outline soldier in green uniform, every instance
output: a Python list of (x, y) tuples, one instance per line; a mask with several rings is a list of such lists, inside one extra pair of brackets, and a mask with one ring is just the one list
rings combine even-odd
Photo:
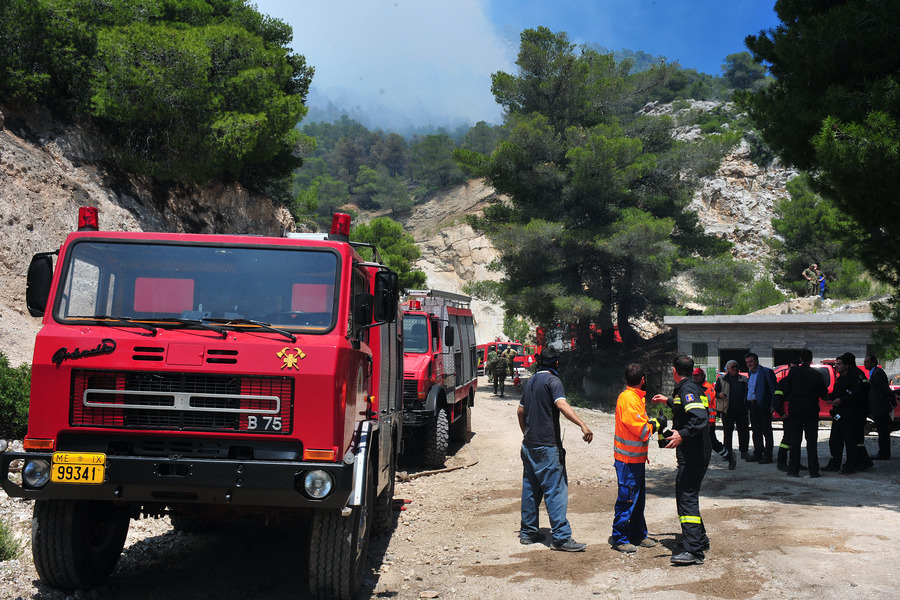
[(502, 354), (492, 351), (489, 355), (489, 364), (493, 378), (494, 394), (498, 396), (498, 388), (500, 397), (504, 396), (505, 379), (508, 371), (508, 362)]

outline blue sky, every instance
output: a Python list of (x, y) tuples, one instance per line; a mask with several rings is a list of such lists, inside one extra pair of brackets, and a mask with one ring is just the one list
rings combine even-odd
[(383, 127), (471, 124), (480, 120), (499, 124), (503, 117), (490, 92), (490, 75), (497, 71), (514, 72), (521, 30), (541, 26), (567, 33), (574, 44), (593, 43), (614, 50), (639, 50), (679, 62), (682, 66), (717, 75), (726, 55), (745, 50), (744, 37), (778, 25), (771, 0), (253, 0), (261, 13), (284, 20), (294, 28), (293, 48), (316, 68), (309, 104), (321, 106), (329, 102), (360, 115), (377, 115)]

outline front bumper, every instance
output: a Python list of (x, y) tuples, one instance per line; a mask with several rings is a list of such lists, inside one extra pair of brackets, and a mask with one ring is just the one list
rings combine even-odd
[[(353, 465), (314, 462), (143, 457), (129, 456), (107, 456), (105, 481), (100, 484), (47, 483), (42, 489), (29, 488), (9, 480), (10, 463), (17, 459), (26, 460), (40, 458), (50, 462), (52, 454), (33, 452), (0, 452), (0, 484), (9, 496), (33, 499), (58, 499), (101, 500), (134, 503), (189, 503), (223, 505), (305, 508), (345, 508), (353, 486)], [(303, 480), (307, 472), (316, 469), (328, 471), (334, 479), (334, 492), (320, 501), (309, 497), (303, 492)]]

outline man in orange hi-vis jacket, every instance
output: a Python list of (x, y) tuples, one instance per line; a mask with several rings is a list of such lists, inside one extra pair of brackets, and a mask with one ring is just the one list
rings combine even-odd
[(653, 547), (657, 543), (649, 538), (644, 514), (645, 500), (645, 465), (647, 461), (648, 444), (652, 434), (666, 427), (665, 417), (661, 413), (659, 418), (649, 419), (645, 404), (645, 370), (640, 364), (629, 364), (625, 370), (626, 389), (618, 396), (615, 417), (614, 457), (618, 483), (618, 495), (615, 505), (615, 513), (613, 525), (613, 549), (627, 553), (637, 552), (638, 547)]

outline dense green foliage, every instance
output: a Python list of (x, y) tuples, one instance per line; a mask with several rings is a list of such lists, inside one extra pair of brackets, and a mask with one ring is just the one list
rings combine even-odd
[[(431, 192), (463, 181), (464, 177), (451, 156), (455, 148), (465, 148), (490, 152), (505, 135), (501, 127), (489, 125), (482, 121), (459, 133), (458, 140), (443, 132), (413, 137), (410, 141), (399, 134), (368, 130), (365, 126), (345, 115), (333, 123), (309, 123), (302, 128), (303, 135), (315, 140), (315, 148), (294, 177), (294, 213), (299, 217), (309, 216), (323, 226), (329, 221), (334, 208), (353, 203), (363, 210), (386, 210), (393, 214), (409, 210), (417, 200)], [(343, 182), (347, 188), (336, 189), (334, 182)]]
[(691, 299), (705, 306), (704, 314), (714, 315), (719, 314), (746, 314), (783, 301), (785, 297), (768, 278), (759, 275), (753, 265), (745, 261), (736, 260), (726, 254), (709, 260), (700, 261), (688, 271), (688, 275), (696, 290), (696, 295)]
[(8, 358), (4, 353), (0, 351), (0, 438), (7, 439), (22, 439), (27, 431), (31, 369), (27, 363), (15, 368), (11, 367)]
[(213, 178), (242, 180), (262, 188), (283, 180), (302, 163), (298, 151), (303, 138), (295, 127), (306, 111), (304, 103), (313, 72), (302, 57), (293, 53), (287, 46), (292, 36), (291, 28), (281, 21), (261, 15), (247, 0), (154, 0), (95, 2), (91, 0), (5, 0), (0, 6), (0, 95), (15, 105), (43, 104), (62, 117), (95, 119), (117, 149), (120, 163), (130, 170), (163, 178), (203, 183)]
[(540, 28), (523, 32), (515, 74), (500, 72), (493, 75), (492, 91), (508, 115), (509, 137), (489, 156), (471, 151), (456, 151), (455, 156), (467, 173), (485, 176), (495, 189), (511, 198), (510, 205), (499, 201), (485, 210), (483, 218), (470, 221), (489, 235), (500, 253), (504, 276), (499, 285), (508, 311), (539, 323), (575, 323), (584, 360), (589, 361), (592, 350), (591, 326), (601, 331), (600, 345), (612, 344), (615, 327), (627, 344), (639, 339), (629, 319), (658, 312), (673, 299), (666, 282), (683, 267), (679, 261), (693, 254), (717, 255), (727, 250), (727, 244), (702, 234), (694, 214), (684, 210), (692, 190), (680, 173), (693, 168), (683, 143), (672, 139), (673, 119), (637, 115), (635, 108), (644, 105), (650, 91), (663, 86), (675, 68), (665, 64), (631, 75), (629, 64), (617, 64), (613, 57), (585, 48), (579, 53), (564, 34)]
[(507, 313), (504, 315), (502, 331), (507, 340), (517, 341), (524, 343), (530, 342), (533, 329), (526, 320), (516, 317)]
[(398, 274), (400, 284), (402, 289), (423, 289), (426, 284), (426, 277), (425, 272), (413, 269), (414, 264), (421, 254), (411, 235), (403, 231), (403, 226), (387, 217), (379, 217), (367, 223), (355, 226), (351, 231), (351, 240), (371, 244), (376, 247), (384, 263)]
[(855, 299), (865, 297), (870, 292), (870, 283), (860, 276), (864, 269), (844, 245), (849, 231), (854, 231), (856, 226), (853, 220), (836, 208), (833, 203), (821, 197), (811, 189), (809, 177), (804, 174), (788, 183), (789, 198), (777, 202), (774, 208), (773, 228), (778, 235), (769, 240), (773, 256), (772, 270), (774, 279), (779, 285), (801, 296), (807, 295), (807, 280), (800, 275), (811, 263), (816, 263), (826, 276), (828, 296)]
[[(846, 246), (841, 256), (858, 256), (875, 277), (896, 289), (900, 284), (900, 111), (900, 55), (895, 51), (900, 18), (897, 3), (889, 0), (836, 0), (828, 3), (811, 0), (779, 0), (775, 9), (783, 25), (747, 38), (747, 45), (756, 60), (765, 63), (775, 81), (757, 93), (747, 95), (742, 99), (768, 144), (788, 163), (813, 173), (812, 187), (857, 224), (841, 235)], [(900, 331), (900, 316), (894, 309), (895, 339)], [(883, 307), (882, 316), (890, 316), (891, 307)]]
[[(725, 62), (722, 66), (723, 76), (716, 76), (698, 72), (693, 69), (675, 69), (662, 85), (648, 91), (648, 100), (668, 103), (680, 99), (729, 101), (735, 90), (752, 91), (760, 89), (765, 83), (766, 71), (765, 67), (755, 62), (749, 52), (741, 52), (725, 56)], [(611, 55), (615, 61), (626, 67), (629, 74), (634, 74), (654, 69), (668, 62), (664, 57), (654, 56), (641, 51), (622, 50), (613, 51), (595, 44), (588, 44), (584, 47), (603, 55)]]
[(766, 67), (755, 61), (748, 51), (727, 55), (723, 67), (723, 78), (732, 89), (740, 90), (757, 91), (763, 88), (766, 83)]

